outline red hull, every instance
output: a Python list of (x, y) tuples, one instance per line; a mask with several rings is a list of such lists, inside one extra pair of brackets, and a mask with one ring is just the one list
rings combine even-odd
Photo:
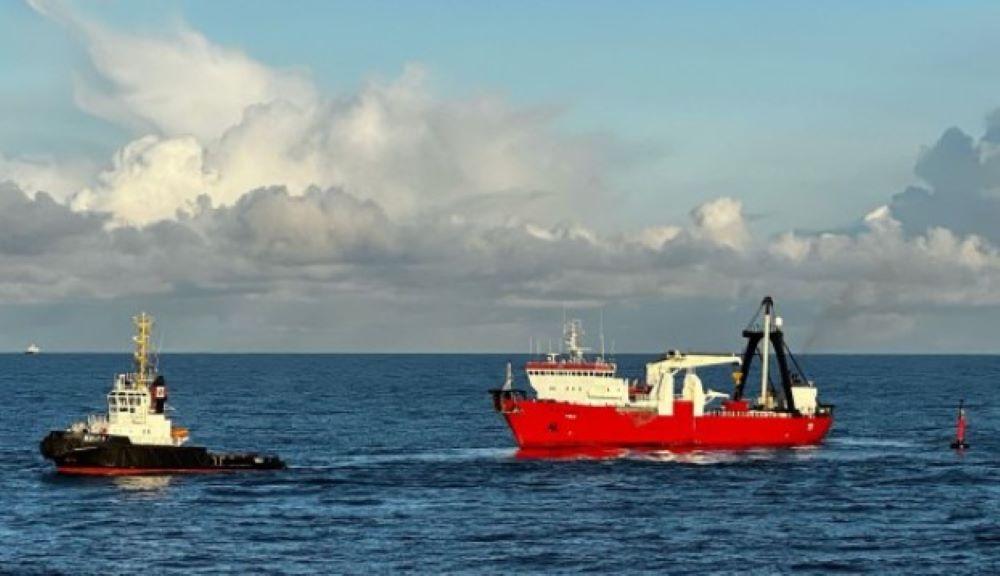
[(692, 402), (680, 400), (674, 402), (674, 415), (664, 416), (645, 410), (631, 410), (608, 406), (589, 406), (550, 401), (508, 398), (503, 400), (502, 411), (520, 448), (541, 449), (587, 447), (651, 448), (724, 448), (785, 447), (818, 444), (823, 440), (832, 423), (832, 415), (799, 416), (783, 413), (753, 412), (713, 412), (694, 417)]

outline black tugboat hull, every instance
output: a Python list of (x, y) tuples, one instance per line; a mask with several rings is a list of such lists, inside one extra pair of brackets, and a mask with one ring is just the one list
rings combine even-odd
[(283, 469), (286, 465), (277, 457), (251, 453), (229, 454), (212, 453), (203, 447), (140, 445), (132, 444), (127, 437), (98, 435), (63, 431), (53, 431), (40, 443), (40, 450), (43, 456), (53, 461), (59, 473), (78, 475), (144, 475), (218, 472)]

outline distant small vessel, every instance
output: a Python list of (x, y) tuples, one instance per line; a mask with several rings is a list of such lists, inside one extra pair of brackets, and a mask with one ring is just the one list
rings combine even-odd
[(24, 353), (27, 355), (35, 355), (40, 354), (41, 350), (36, 344), (32, 343), (26, 349)]
[(175, 427), (165, 416), (167, 390), (164, 377), (156, 374), (156, 368), (148, 357), (153, 318), (144, 313), (133, 318), (137, 331), (134, 356), (135, 372), (117, 375), (111, 391), (107, 396), (108, 414), (96, 414), (63, 430), (50, 432), (41, 442), (40, 449), (43, 456), (54, 461), (58, 472), (76, 475), (140, 475), (283, 469), (285, 465), (279, 457), (252, 453), (227, 454), (211, 453), (205, 447), (183, 446), (189, 435), (187, 428)]
[[(514, 389), (509, 364), (505, 385), (492, 391), (495, 409), (505, 418), (521, 451), (606, 448), (659, 449), (737, 448), (794, 446), (819, 444), (833, 424), (833, 406), (818, 403), (817, 390), (805, 376), (785, 343), (781, 319), (775, 315), (772, 298), (765, 297), (753, 322), (742, 332), (747, 341), (742, 357), (732, 354), (694, 354), (673, 351), (646, 365), (645, 383), (616, 375), (617, 365), (601, 356), (586, 358), (581, 343), (582, 327), (577, 319), (564, 326), (565, 355), (551, 353), (542, 361), (529, 361), (526, 366), (527, 378), (535, 394), (530, 398), (526, 391)], [(705, 389), (695, 370), (700, 367), (733, 365), (734, 390), (732, 395)], [(752, 401), (743, 397), (753, 359), (760, 358), (761, 395)], [(776, 361), (778, 386), (769, 376), (772, 355)], [(681, 378), (681, 394), (675, 394), (675, 379)]]

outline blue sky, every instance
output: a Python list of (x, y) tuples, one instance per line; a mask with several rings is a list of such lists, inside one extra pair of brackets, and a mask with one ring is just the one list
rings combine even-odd
[[(914, 152), (951, 124), (978, 131), (986, 111), (993, 109), (999, 64), (987, 55), (1000, 52), (1000, 5), (988, 2), (923, 3), (911, 2), (717, 2), (663, 3), (641, 2), (295, 2), (154, 2), (80, 4), (77, 10), (118, 27), (156, 34), (183, 20), (215, 42), (241, 50), (272, 66), (306, 70), (329, 93), (350, 92), (368, 77), (396, 77), (408, 62), (426, 66), (435, 90), (443, 96), (499, 92), (520, 103), (556, 106), (566, 110), (561, 122), (569, 130), (602, 132), (651, 149), (652, 158), (619, 185), (631, 193), (623, 214), (640, 222), (665, 187), (684, 205), (720, 194), (738, 192), (759, 199), (762, 212), (801, 219), (803, 227), (835, 227), (910, 181)], [(73, 106), (70, 83), (85, 61), (77, 44), (61, 29), (18, 2), (0, 5), (0, 92), (7, 108), (16, 110), (0, 133), (0, 146), (5, 154), (84, 154), (102, 162), (124, 139), (120, 129), (87, 116)], [(822, 215), (811, 211), (820, 202)]]
[[(339, 202), (359, 211), (366, 200), (384, 212), (399, 234), (445, 217), (466, 226), (470, 206), (490, 206), (481, 226), (522, 226), (527, 238), (576, 242), (583, 238), (603, 251), (593, 257), (626, 261), (633, 282), (643, 266), (670, 266), (630, 261), (635, 243), (662, 248), (680, 239), (690, 243), (672, 257), (696, 270), (759, 265), (778, 253), (798, 262), (783, 281), (804, 311), (861, 303), (912, 333), (929, 320), (912, 316), (914, 307), (942, 301), (901, 298), (898, 286), (872, 297), (878, 268), (837, 260), (854, 277), (838, 286), (806, 270), (801, 250), (832, 250), (816, 232), (876, 229), (868, 215), (883, 205), (902, 235), (898, 250), (940, 259), (946, 245), (960, 251), (967, 234), (991, 235), (963, 222), (958, 212), (940, 223), (956, 240), (932, 245), (930, 209), (917, 194), (893, 201), (909, 185), (925, 186), (938, 202), (950, 193), (949, 181), (926, 182), (915, 170), (929, 150), (949, 158), (949, 143), (936, 142), (953, 125), (972, 137), (977, 162), (989, 165), (992, 143), (978, 140), (1000, 99), (1000, 5), (988, 2), (516, 2), (156, 2), (121, 2), (0, 4), (0, 177), (29, 193), (49, 183), (68, 220), (101, 210), (119, 226), (144, 226), (190, 206), (204, 192), (221, 211), (258, 186), (287, 186), (293, 212), (305, 185), (335, 187), (351, 197), (314, 198), (322, 211)], [(483, 334), (482, 348), (531, 329), (532, 308), (569, 300), (585, 307), (622, 306), (623, 316), (640, 316), (650, 300), (666, 302), (653, 315), (665, 314), (705, 288), (676, 288), (580, 291), (565, 280), (498, 295), (516, 303), (513, 323)], [(194, 115), (216, 105), (236, 118), (256, 106), (274, 115), (266, 131), (247, 118), (230, 126), (236, 145), (207, 128), (185, 141), (184, 105)], [(362, 238), (353, 233), (328, 248), (342, 257), (366, 241), (385, 249), (402, 236)], [(511, 207), (511, 198), (550, 198), (538, 223)], [(41, 314), (70, 302), (64, 296), (30, 300), (11, 314)], [(166, 278), (160, 296), (177, 297), (178, 286), (205, 290), (206, 278)], [(402, 142), (383, 156), (354, 155), (373, 129), (379, 143)], [(727, 249), (757, 243), (734, 264), (726, 254), (704, 254), (700, 242)], [(707, 296), (714, 311), (743, 299), (741, 289)], [(180, 69), (159, 69), (154, 50), (177, 51)], [(231, 67), (227, 82), (212, 84), (213, 57)], [(276, 132), (289, 139), (264, 150), (251, 143)], [(331, 143), (315, 151), (309, 135), (332, 129)], [(273, 107), (282, 101), (308, 111), (308, 121)], [(264, 95), (239, 97), (240, 74)], [(81, 103), (81, 88), (106, 96), (98, 105)], [(421, 261), (441, 255), (396, 253), (380, 256)], [(262, 167), (304, 153), (308, 161)], [(384, 281), (386, 265), (380, 262), (370, 281)], [(185, 77), (183, 59), (204, 74)], [(534, 259), (510, 273), (530, 275)], [(282, 346), (266, 338), (245, 347)], [(467, 277), (484, 256), (470, 257)], [(288, 295), (269, 284), (268, 298)], [(988, 182), (980, 193), (987, 199), (996, 192)], [(508, 156), (503, 141), (522, 147)], [(652, 333), (633, 344), (651, 346)], [(234, 216), (220, 211), (205, 221)], [(992, 243), (974, 248), (991, 255)], [(844, 237), (862, 247), (865, 237)], [(993, 310), (992, 298), (977, 305)]]

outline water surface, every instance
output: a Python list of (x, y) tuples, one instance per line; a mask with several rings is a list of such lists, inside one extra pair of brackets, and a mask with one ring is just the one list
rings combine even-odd
[[(1000, 572), (1000, 405), (994, 399), (1000, 386), (1000, 357), (809, 356), (799, 359), (826, 401), (835, 402), (837, 419), (826, 444), (817, 448), (736, 452), (626, 453), (614, 458), (518, 459), (506, 426), (492, 410), (486, 390), (501, 383), (507, 355), (168, 355), (161, 360), (177, 422), (192, 429), (192, 442), (221, 450), (276, 451), (292, 465), (287, 472), (129, 479), (61, 478), (38, 453), (37, 444), (47, 431), (102, 408), (112, 375), (128, 366), (126, 355), (55, 355), (0, 357), (0, 573), (287, 573), (580, 573), (829, 572), (990, 573)], [(948, 449), (958, 397), (969, 402), (971, 451), (960, 455)], [(620, 356), (624, 369), (637, 377), (648, 356)], [(704, 371), (706, 386), (729, 391), (725, 373)]]

